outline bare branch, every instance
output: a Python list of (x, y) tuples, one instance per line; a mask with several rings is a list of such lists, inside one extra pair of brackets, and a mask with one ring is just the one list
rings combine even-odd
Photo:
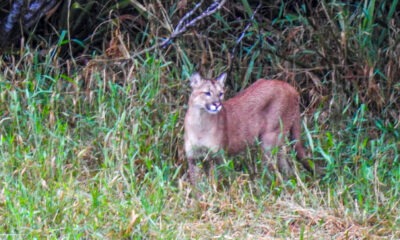
[(186, 23), (184, 22), (189, 18), (190, 18), (201, 5), (203, 2), (203, 0), (199, 2), (201, 3), (196, 4), (194, 8), (186, 14), (185, 15), (179, 22), (177, 26), (176, 26), (174, 30), (168, 38), (156, 44), (151, 47), (134, 54), (131, 58), (140, 55), (144, 53), (155, 49), (159, 47), (164, 47), (169, 44), (172, 40), (179, 36), (188, 30), (188, 28), (193, 27), (198, 21), (207, 17), (211, 15), (220, 9), (221, 9), (224, 4), (225, 4), (226, 0), (222, 0), (221, 2), (216, 1), (212, 4), (201, 14), (195, 18), (190, 21)]
[[(134, 53), (131, 55), (129, 59), (132, 59), (145, 53), (153, 50), (160, 47), (164, 47), (168, 45), (172, 40), (178, 37), (188, 30), (191, 27), (196, 26), (197, 22), (211, 15), (217, 11), (222, 8), (226, 1), (227, 0), (215, 1), (202, 13), (198, 16), (187, 22), (186, 22), (196, 11), (201, 6), (204, 1), (202, 0), (197, 4), (195, 5), (193, 9), (184, 15), (172, 32), (170, 36), (162, 41), (157, 43), (150, 47)], [(118, 61), (129, 60), (125, 58), (121, 58), (119, 59), (112, 59), (112, 61)], [(110, 61), (108, 60), (99, 60), (99, 59), (95, 61)]]
[(180, 29), (182, 25), (188, 18), (192, 16), (197, 9), (201, 6), (204, 0), (202, 0), (197, 4), (196, 4), (194, 8), (186, 14), (185, 15), (179, 22), (177, 26), (176, 25), (176, 29)]
[[(175, 38), (185, 32), (188, 28), (193, 26), (200, 20), (211, 15), (217, 11), (223, 6), (226, 1), (227, 0), (223, 0), (220, 2), (215, 2), (208, 7), (207, 10), (197, 17), (192, 20), (181, 27), (179, 23), (177, 27), (176, 27), (169, 38), (169, 40), (171, 40)], [(196, 8), (197, 7), (198, 8), (197, 4), (195, 7)], [(184, 19), (186, 16), (185, 14), (185, 16)]]
[(261, 6), (261, 1), (254, 11), (251, 17), (250, 18), (249, 22), (246, 26), (237, 40), (236, 39), (235, 45), (232, 50), (231, 53), (231, 57), (230, 55), (231, 60), (233, 59), (237, 46), (238, 46), (244, 37), (247, 31), (252, 24), (253, 24), (254, 18), (257, 12)]
[(36, 23), (37, 23), (39, 19), (45, 15), (48, 12), (56, 5), (57, 1), (53, 0), (34, 0), (36, 1), (31, 1), (28, 7), (26, 12), (24, 14), (24, 27), (26, 28), (30, 27)]

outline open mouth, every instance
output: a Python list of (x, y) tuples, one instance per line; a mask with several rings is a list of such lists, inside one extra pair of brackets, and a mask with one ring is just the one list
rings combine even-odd
[(207, 105), (206, 104), (206, 109), (209, 113), (214, 114), (218, 113), (222, 108), (222, 105), (218, 105), (218, 106), (211, 104)]

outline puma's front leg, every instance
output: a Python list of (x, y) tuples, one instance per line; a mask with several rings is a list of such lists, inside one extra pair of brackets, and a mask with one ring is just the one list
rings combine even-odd
[(197, 184), (197, 172), (198, 172), (196, 168), (196, 162), (194, 158), (192, 157), (188, 157), (188, 165), (189, 171), (188, 169), (190, 183), (194, 186)]

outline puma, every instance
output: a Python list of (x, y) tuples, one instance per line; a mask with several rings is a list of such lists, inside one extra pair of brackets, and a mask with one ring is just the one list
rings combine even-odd
[[(289, 136), (294, 142), (294, 147), (298, 159), (308, 171), (312, 171), (312, 167), (305, 158), (305, 151), (300, 141), (300, 123), (299, 94), (292, 86), (285, 82), (277, 80), (270, 80), (260, 79), (234, 97), (223, 102), (224, 94), (224, 86), (227, 74), (223, 73), (215, 79), (203, 79), (199, 73), (194, 73), (190, 78), (190, 85), (192, 89), (184, 122), (184, 143), (186, 156), (188, 160), (189, 181), (195, 186), (196, 180), (196, 159), (207, 156), (207, 154), (223, 150), (230, 154), (239, 153), (257, 141), (261, 143), (267, 159), (272, 148), (281, 146), (284, 142), (284, 136)], [(277, 165), (280, 172), (284, 173), (289, 171), (290, 166), (286, 159), (280, 158)]]

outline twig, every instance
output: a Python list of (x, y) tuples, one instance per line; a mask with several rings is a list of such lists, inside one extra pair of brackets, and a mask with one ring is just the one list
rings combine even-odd
[[(185, 24), (181, 27), (183, 20), (187, 18), (192, 15), (194, 11), (189, 12), (188, 14), (183, 17), (183, 18), (174, 30), (169, 38), (168, 38), (161, 43), (161, 47), (164, 47), (168, 42), (177, 37), (183, 33), (187, 31), (187, 29), (193, 26), (200, 20), (211, 15), (217, 11), (223, 6), (226, 1), (227, 0), (222, 0), (221, 2), (217, 2), (217, 1), (211, 4), (207, 9), (207, 10), (189, 22)], [(196, 5), (194, 9), (194, 10), (198, 8), (200, 6)], [(201, 0), (200, 4), (203, 2)], [(187, 15), (190, 13), (188, 17)]]
[(128, 58), (121, 58), (109, 60), (105, 59), (97, 59), (96, 61), (100, 62), (113, 61), (118, 61), (131, 60), (136, 57), (160, 47), (164, 47), (168, 45), (172, 40), (178, 37), (188, 30), (191, 27), (196, 26), (197, 22), (211, 15), (217, 11), (222, 8), (226, 1), (227, 0), (215, 1), (202, 13), (188, 22), (186, 22), (198, 9), (202, 4), (205, 0), (201, 0), (198, 4), (196, 4), (192, 10), (185, 14), (174, 29), (169, 37), (162, 41), (157, 43), (150, 47), (134, 53)]
[(203, 1), (204, 0), (202, 0), (197, 4), (196, 4), (194, 8), (186, 14), (185, 15), (179, 22), (177, 26), (176, 25), (176, 29), (180, 29), (182, 25), (189, 17), (193, 15), (196, 10), (202, 5)]
[(193, 27), (200, 20), (211, 15), (220, 9), (221, 9), (224, 4), (225, 4), (226, 0), (222, 0), (221, 2), (216, 1), (209, 6), (206, 10), (206, 11), (190, 21), (186, 23), (184, 23), (187, 19), (191, 17), (194, 13), (200, 6), (203, 2), (203, 0), (199, 2), (201, 3), (196, 4), (194, 8), (190, 11), (181, 19), (176, 27), (169, 37), (162, 41), (156, 44), (149, 48), (143, 50), (132, 55), (131, 54), (131, 58), (133, 58), (142, 54), (146, 52), (151, 51), (159, 47), (164, 47), (169, 44), (172, 40), (176, 38), (188, 30), (188, 28)]
[(254, 11), (251, 17), (249, 22), (246, 26), (237, 40), (236, 39), (235, 45), (232, 50), (231, 53), (230, 57), (230, 61), (231, 63), (233, 59), (236, 51), (237, 46), (238, 46), (244, 37), (246, 33), (249, 28), (253, 23), (255, 15), (261, 6), (261, 1)]
[(23, 17), (24, 21), (24, 27), (26, 28), (30, 27), (38, 22), (38, 20), (50, 11), (57, 3), (57, 1), (53, 0), (36, 0), (34, 1), (30, 1), (29, 5)]

